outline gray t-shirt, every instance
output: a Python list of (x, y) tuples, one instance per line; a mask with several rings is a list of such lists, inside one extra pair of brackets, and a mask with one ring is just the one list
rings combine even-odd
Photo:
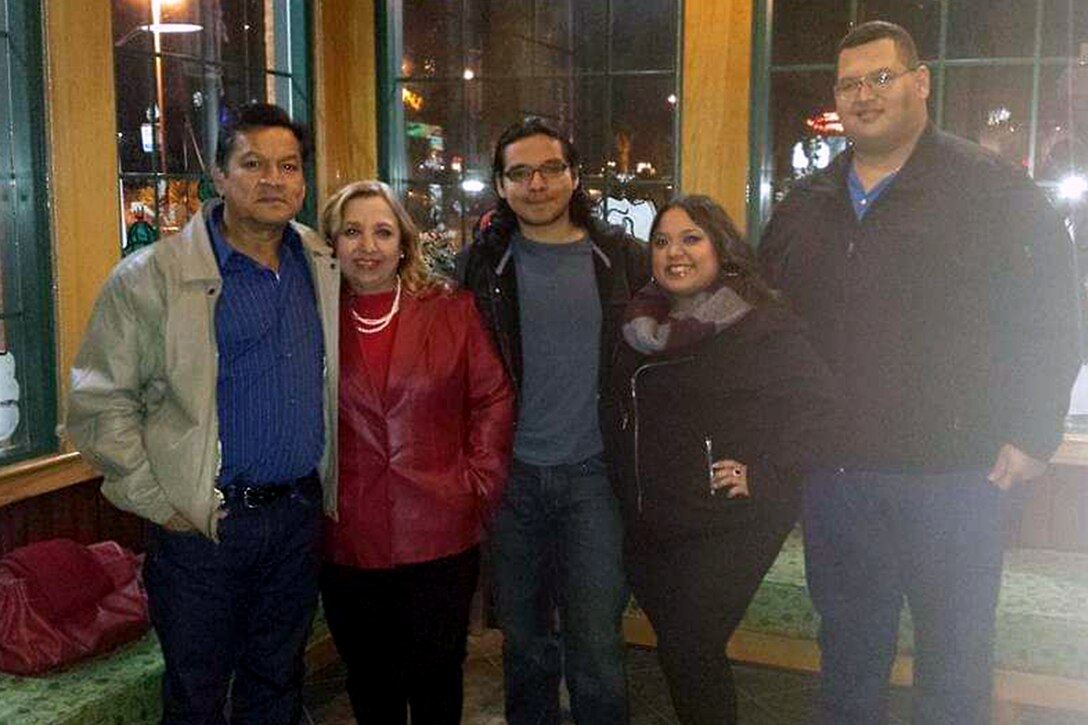
[(594, 269), (593, 250), (588, 238), (565, 244), (536, 243), (516, 232), (511, 241), (517, 279), (523, 366), (514, 454), (519, 460), (535, 465), (558, 465), (578, 462), (601, 452), (603, 448), (598, 419), (598, 373), (602, 316)]

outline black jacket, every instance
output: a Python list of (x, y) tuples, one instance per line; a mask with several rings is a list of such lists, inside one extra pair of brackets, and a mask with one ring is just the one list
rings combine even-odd
[(851, 424), (840, 463), (852, 467), (912, 472), (953, 470), (991, 465), (1001, 444), (1010, 442), (1036, 458), (1047, 461), (1060, 441), (1071, 385), (1079, 364), (1076, 324), (1076, 298), (1071, 244), (1060, 216), (1025, 174), (975, 145), (929, 126), (895, 179), (859, 223), (852, 208), (846, 181), (853, 153), (843, 152), (828, 169), (798, 184), (774, 212), (759, 252), (771, 281), (785, 292), (795, 311), (808, 323), (811, 340), (842, 384)]
[[(832, 376), (804, 336), (801, 323), (782, 307), (758, 307), (726, 330), (687, 349), (648, 357), (623, 344), (602, 408), (603, 428), (628, 531), (662, 541), (703, 536), (743, 524), (769, 507), (796, 506), (802, 470), (819, 465), (837, 425), (838, 398)], [(724, 492), (710, 493), (709, 463), (728, 458), (747, 464), (751, 499), (728, 499)]]
[[(477, 232), (475, 243), (465, 252), (459, 263), (461, 283), (475, 294), (476, 302), (516, 388), (520, 389), (523, 371), (517, 284), (514, 260), (508, 256), (511, 233), (491, 226)], [(634, 238), (623, 233), (622, 229), (594, 223), (589, 230), (591, 241), (595, 245), (594, 258), (596, 278), (602, 313), (599, 376), (601, 385), (606, 379), (618, 344), (623, 312), (632, 294), (648, 281), (650, 272), (646, 247)]]

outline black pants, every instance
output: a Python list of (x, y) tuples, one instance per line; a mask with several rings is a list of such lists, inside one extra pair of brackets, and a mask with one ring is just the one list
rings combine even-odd
[(436, 560), (381, 570), (369, 570), (325, 564), (320, 577), (322, 597), (328, 624), (338, 651), (347, 668), (347, 689), (356, 721), (370, 725), (405, 725), (410, 708), (412, 725), (442, 725), (460, 723), (463, 697), (463, 664), (466, 654), (469, 613), (479, 573), (479, 548), (474, 547), (464, 552)]
[(771, 566), (796, 519), (796, 506), (755, 510), (752, 517), (737, 528), (705, 538), (666, 542), (650, 541), (629, 536), (625, 553), (629, 580), (637, 602), (648, 617), (656, 633), (658, 655), (678, 718), (685, 725), (718, 725), (737, 722), (737, 704), (732, 672), (725, 648), (767, 570)]

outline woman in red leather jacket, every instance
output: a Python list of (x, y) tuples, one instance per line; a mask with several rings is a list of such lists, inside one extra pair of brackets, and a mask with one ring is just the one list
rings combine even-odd
[(470, 606), (478, 576), (480, 527), (498, 501), (506, 477), (514, 417), (514, 393), (471, 297), (432, 277), (422, 257), (417, 229), (388, 187), (377, 180), (349, 183), (325, 203), (321, 225), (341, 264), (338, 520), (327, 523), (321, 586), (325, 612), (334, 641), (347, 669), (347, 688), (356, 720), (368, 723), (404, 723), (409, 709), (413, 725), (460, 722), (462, 702), (462, 664), (465, 656)]

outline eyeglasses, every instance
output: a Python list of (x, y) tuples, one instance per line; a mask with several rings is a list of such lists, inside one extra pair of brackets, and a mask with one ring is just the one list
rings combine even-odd
[(834, 86), (834, 93), (841, 97), (847, 97), (858, 94), (864, 85), (872, 92), (877, 93), (888, 89), (897, 79), (906, 74), (917, 70), (918, 66), (914, 66), (898, 72), (885, 68), (879, 69), (859, 77), (843, 78), (837, 81)]
[(562, 160), (551, 160), (537, 166), (525, 165), (518, 165), (503, 171), (503, 176), (508, 180), (514, 183), (528, 183), (538, 171), (545, 180), (555, 180), (564, 174), (571, 166)]

